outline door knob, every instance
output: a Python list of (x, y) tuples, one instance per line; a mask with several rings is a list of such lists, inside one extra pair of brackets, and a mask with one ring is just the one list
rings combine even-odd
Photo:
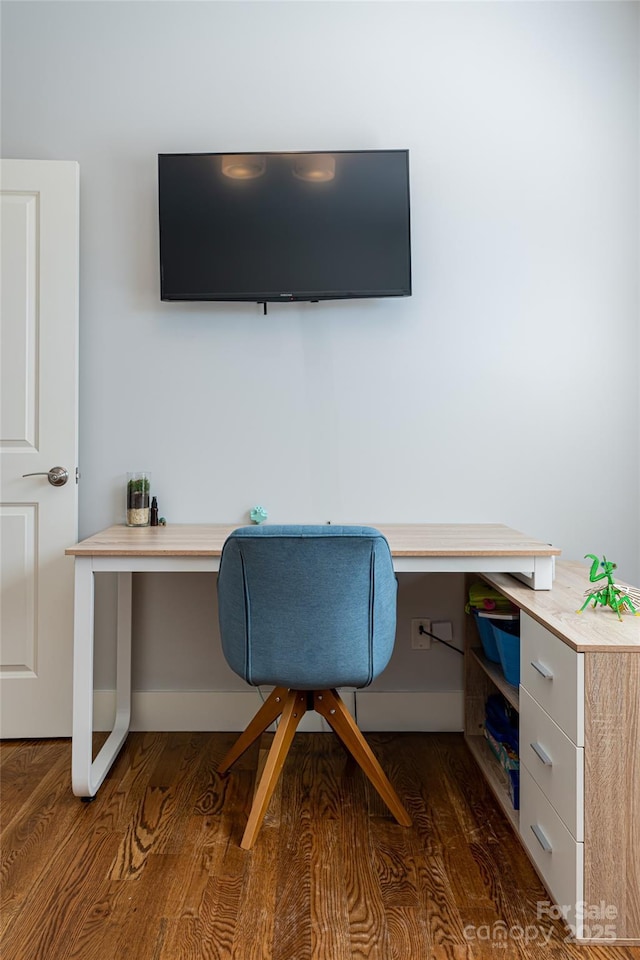
[(38, 472), (22, 475), (23, 477), (38, 476), (47, 476), (50, 484), (57, 487), (65, 485), (68, 480), (69, 476), (68, 470), (57, 465), (46, 472)]

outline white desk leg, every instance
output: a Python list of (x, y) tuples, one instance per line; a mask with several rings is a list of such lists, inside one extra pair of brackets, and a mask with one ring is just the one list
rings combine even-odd
[(534, 568), (532, 576), (528, 576), (522, 573), (513, 573), (512, 575), (528, 585), (534, 590), (548, 590), (552, 589), (555, 573), (555, 555), (534, 557)]
[(118, 573), (117, 650), (116, 713), (113, 730), (92, 763), (93, 706), (94, 612), (94, 576), (90, 558), (76, 558), (75, 565), (74, 683), (72, 766), (72, 786), (74, 794), (86, 798), (94, 797), (113, 763), (128, 733), (130, 721), (131, 691), (131, 616), (132, 576), (130, 572)]
[(117, 662), (116, 685), (116, 717), (114, 729), (120, 729), (125, 731), (125, 736), (129, 729), (131, 714), (131, 662), (132, 640), (132, 572), (121, 572), (116, 575), (118, 579), (117, 610)]

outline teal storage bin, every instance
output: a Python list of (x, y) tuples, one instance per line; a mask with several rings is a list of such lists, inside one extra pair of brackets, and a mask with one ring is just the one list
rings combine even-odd
[(520, 643), (519, 630), (512, 632), (504, 628), (504, 625), (498, 626), (493, 621), (492, 625), (495, 639), (503, 672), (507, 682), (515, 686), (519, 686), (520, 674)]
[(484, 653), (488, 660), (497, 663), (501, 662), (498, 649), (492, 626), (492, 621), (488, 618), (480, 616), (477, 610), (472, 610), (476, 626), (482, 645)]

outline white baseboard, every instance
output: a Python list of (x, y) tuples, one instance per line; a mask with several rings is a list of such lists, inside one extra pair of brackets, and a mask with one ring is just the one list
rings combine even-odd
[[(260, 706), (261, 700), (258, 690), (227, 692), (161, 691), (134, 691), (132, 695), (132, 731), (239, 731), (245, 728)], [(341, 695), (350, 711), (355, 712), (360, 729), (367, 731), (459, 731), (463, 729), (463, 691), (437, 692), (420, 692), (348, 691), (342, 690)], [(115, 690), (96, 690), (94, 694), (94, 729), (100, 731), (112, 730), (115, 714)], [(298, 729), (302, 731), (329, 731), (329, 725), (316, 713), (307, 713)]]
[(462, 690), (450, 691), (407, 691), (403, 692), (387, 691), (365, 691), (356, 692), (356, 717), (358, 725), (362, 731), (449, 732), (457, 732), (464, 730), (464, 695)]
[[(133, 691), (131, 731), (241, 731), (246, 727), (259, 708), (262, 701), (258, 689), (244, 691), (220, 692), (168, 691)], [(94, 695), (94, 731), (112, 730), (115, 716), (115, 690), (95, 690)], [(319, 731), (324, 732), (330, 731), (328, 724), (317, 714), (310, 712), (303, 717), (298, 729), (307, 732)], [(353, 713), (353, 692), (342, 691), (342, 698)], [(263, 688), (262, 693), (265, 698), (271, 690)]]

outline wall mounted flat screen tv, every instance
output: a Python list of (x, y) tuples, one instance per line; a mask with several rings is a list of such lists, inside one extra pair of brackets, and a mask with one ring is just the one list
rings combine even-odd
[(353, 298), (410, 296), (411, 290), (409, 167), (407, 150), (378, 150), (330, 153), (162, 154), (158, 157), (161, 299), (169, 301), (243, 301), (272, 302)]

